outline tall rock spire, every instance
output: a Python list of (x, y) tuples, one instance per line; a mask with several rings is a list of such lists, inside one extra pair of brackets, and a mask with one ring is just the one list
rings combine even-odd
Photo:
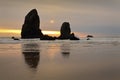
[(25, 19), (24, 23), (22, 27), (21, 36), (21, 38), (40, 38), (42, 35), (43, 37), (43, 35), (40, 29), (39, 30), (40, 20), (36, 9), (32, 9), (25, 17)]

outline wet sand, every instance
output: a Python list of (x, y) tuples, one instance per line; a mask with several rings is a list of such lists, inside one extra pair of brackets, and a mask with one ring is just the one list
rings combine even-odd
[(0, 44), (0, 80), (120, 80), (120, 43), (115, 41), (111, 42), (103, 42), (85, 41), (26, 41), (24, 42)]

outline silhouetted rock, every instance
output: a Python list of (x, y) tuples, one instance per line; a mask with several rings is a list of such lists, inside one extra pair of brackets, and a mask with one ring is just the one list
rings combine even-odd
[(19, 38), (11, 37), (13, 40), (19, 40)]
[(45, 35), (41, 37), (40, 40), (55, 40), (56, 38), (57, 37), (47, 36), (49, 35)]
[(40, 24), (40, 20), (36, 9), (31, 10), (25, 17), (25, 20), (23, 25), (22, 28), (21, 34), (21, 38), (25, 39), (29, 39), (30, 37), (30, 39), (35, 38), (40, 38), (40, 40), (49, 40), (62, 39), (60, 40), (66, 39), (75, 40), (79, 40), (79, 38), (75, 37), (74, 33), (71, 34), (70, 24), (68, 22), (64, 22), (61, 27), (61, 31), (60, 29), (61, 35), (58, 37), (54, 37), (46, 35), (43, 34), (41, 30), (42, 29), (39, 29)]
[(93, 38), (93, 36), (91, 35), (87, 35), (87, 39), (89, 36), (89, 38)]
[(62, 34), (58, 37), (61, 39), (69, 39), (71, 31), (70, 26), (71, 25), (67, 22), (64, 22), (61, 27), (60, 33)]
[(74, 33), (73, 32), (70, 36), (70, 40), (79, 40), (79, 38), (75, 37)]
[(71, 34), (71, 31), (69, 22), (64, 22), (61, 27), (60, 33), (61, 33), (59, 37), (58, 38), (58, 39), (62, 39), (62, 40), (66, 39), (75, 40), (79, 40), (79, 38), (75, 37), (74, 33)]
[(88, 36), (86, 40), (90, 40), (90, 38)]
[(87, 35), (87, 40), (91, 40), (89, 39), (94, 37), (92, 35)]
[(22, 28), (21, 34), (21, 38), (39, 38), (43, 36), (43, 35), (40, 29), (39, 28), (40, 22), (38, 14), (36, 9), (31, 10), (25, 17), (25, 20), (23, 25)]

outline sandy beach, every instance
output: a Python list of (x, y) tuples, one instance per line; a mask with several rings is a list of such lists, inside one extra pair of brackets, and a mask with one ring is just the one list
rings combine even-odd
[(9, 40), (5, 44), (5, 40), (1, 40), (0, 43), (0, 79), (3, 80), (119, 80), (120, 78), (120, 62), (119, 64), (120, 58), (120, 42), (115, 39), (116, 40), (111, 40), (107, 41), (104, 39), (102, 40), (94, 40), (88, 41), (84, 40), (76, 41), (63, 40), (65, 41), (60, 40), (52, 41), (41, 41), (37, 40), (15, 41)]
[(62, 0), (0, 0), (0, 80), (120, 80), (120, 15), (119, 17), (120, 11), (120, 0)]

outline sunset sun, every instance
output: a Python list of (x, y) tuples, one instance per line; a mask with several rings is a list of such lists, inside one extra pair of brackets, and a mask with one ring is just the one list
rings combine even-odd
[(50, 20), (50, 23), (53, 24), (54, 22), (54, 20)]

